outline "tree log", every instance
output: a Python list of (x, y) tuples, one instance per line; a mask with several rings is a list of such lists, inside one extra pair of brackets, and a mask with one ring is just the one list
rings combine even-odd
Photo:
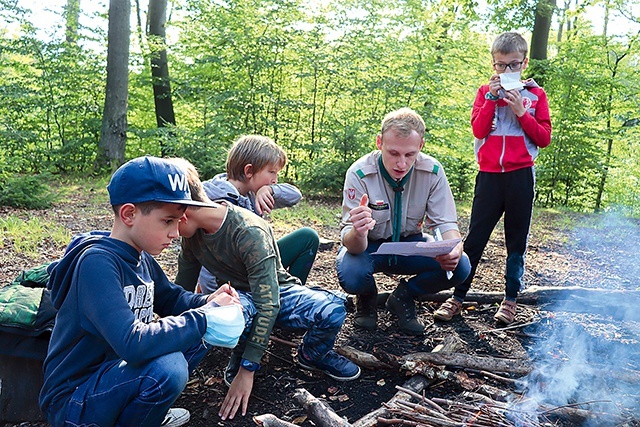
[(375, 356), (371, 354), (358, 350), (350, 346), (343, 346), (336, 349), (337, 353), (349, 359), (358, 365), (365, 368), (376, 369), (392, 369), (392, 366), (380, 360)]
[(524, 376), (531, 372), (533, 368), (529, 362), (518, 359), (513, 359), (497, 358), (485, 356), (474, 356), (461, 353), (445, 352), (428, 353), (424, 352), (419, 352), (406, 355), (401, 358), (401, 365), (404, 369), (413, 370), (417, 363), (429, 363), (437, 365), (456, 366), (493, 372), (501, 372)]
[(301, 388), (296, 390), (294, 397), (297, 401), (305, 410), (316, 425), (323, 427), (352, 427), (350, 423), (336, 414), (330, 406), (326, 404), (321, 400), (315, 397), (305, 389)]
[[(519, 303), (532, 305), (562, 302), (562, 310), (580, 312), (591, 312), (603, 310), (607, 310), (609, 314), (614, 313), (622, 307), (640, 306), (640, 291), (632, 290), (616, 290), (593, 288), (585, 288), (576, 286), (554, 287), (531, 286), (519, 293), (518, 298)], [(466, 301), (474, 301), (480, 304), (487, 304), (500, 303), (504, 297), (504, 292), (485, 292), (469, 291), (466, 296)], [(434, 294), (426, 294), (419, 297), (421, 301), (443, 302), (452, 296), (452, 291), (444, 291)], [(635, 316), (640, 317), (637, 310)]]
[(282, 420), (271, 414), (264, 414), (262, 415), (254, 416), (253, 420), (256, 425), (263, 427), (300, 427), (295, 424)]

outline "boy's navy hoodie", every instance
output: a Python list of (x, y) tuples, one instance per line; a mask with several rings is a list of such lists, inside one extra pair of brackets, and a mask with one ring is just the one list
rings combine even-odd
[[(203, 310), (197, 309), (206, 303), (207, 296), (190, 293), (169, 281), (161, 268), (149, 253), (140, 253), (127, 243), (109, 237), (109, 232), (97, 231), (76, 236), (66, 250), (64, 257), (49, 266), (50, 279), (47, 286), (50, 290), (53, 303), (58, 312), (44, 366), (44, 384), (40, 394), (40, 405), (44, 413), (50, 405), (65, 405), (71, 394), (106, 362), (121, 359), (132, 365), (142, 364), (161, 355), (185, 350), (201, 339), (206, 330), (206, 320)], [(161, 317), (154, 322), (154, 313)]]

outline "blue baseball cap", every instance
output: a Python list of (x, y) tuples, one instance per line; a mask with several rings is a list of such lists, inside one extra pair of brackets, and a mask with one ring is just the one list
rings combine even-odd
[(169, 160), (151, 156), (145, 156), (133, 159), (125, 163), (113, 174), (107, 187), (110, 197), (110, 205), (118, 205), (128, 203), (139, 203), (153, 201), (193, 206), (214, 207), (211, 203), (192, 201), (186, 172), (175, 163)]

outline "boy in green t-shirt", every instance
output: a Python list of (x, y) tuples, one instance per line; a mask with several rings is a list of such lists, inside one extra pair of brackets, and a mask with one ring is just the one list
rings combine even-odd
[[(188, 208), (179, 226), (182, 241), (176, 283), (188, 288), (195, 285), (202, 265), (212, 272), (220, 283), (229, 282), (238, 292), (244, 311), (246, 323), (245, 331), (234, 351), (225, 372), (225, 380), (230, 388), (220, 410), (221, 419), (233, 418), (240, 407), (245, 416), (253, 384), (253, 376), (265, 351), (274, 325), (306, 331), (298, 350), (297, 361), (302, 368), (320, 371), (339, 381), (355, 380), (362, 372), (357, 365), (332, 350), (337, 335), (346, 317), (345, 299), (331, 292), (302, 286), (299, 279), (286, 271), (281, 263), (278, 247), (271, 228), (265, 220), (247, 210), (223, 202), (215, 204), (216, 208)], [(184, 159), (174, 159), (186, 171), (193, 200), (208, 202), (194, 165)]]

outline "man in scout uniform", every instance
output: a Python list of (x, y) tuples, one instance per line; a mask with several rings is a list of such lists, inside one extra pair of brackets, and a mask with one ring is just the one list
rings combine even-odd
[(421, 335), (425, 327), (417, 320), (414, 298), (424, 294), (429, 294), (453, 287), (463, 281), (470, 272), (470, 263), (459, 242), (450, 253), (435, 257), (383, 255), (374, 254), (383, 242), (413, 242), (426, 241), (433, 238), (422, 231), (426, 216), (427, 227), (434, 231), (436, 236), (445, 240), (460, 238), (455, 202), (442, 165), (434, 158), (421, 152), (424, 142), (425, 123), (419, 114), (406, 107), (388, 114), (383, 120), (381, 130), (376, 139), (377, 149), (357, 160), (346, 173), (343, 195), (341, 230), (341, 245), (336, 262), (338, 278), (341, 286), (348, 293), (356, 295), (355, 325), (366, 330), (375, 330), (377, 321), (376, 303), (378, 291), (373, 274), (379, 272), (411, 276), (401, 279), (386, 303), (386, 308), (397, 316), (400, 329), (406, 334)]

